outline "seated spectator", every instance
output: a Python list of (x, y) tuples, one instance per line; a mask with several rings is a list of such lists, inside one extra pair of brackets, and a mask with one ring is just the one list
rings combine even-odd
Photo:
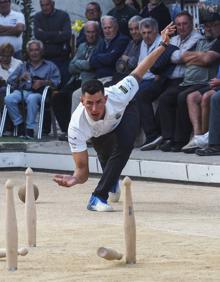
[(43, 42), (45, 51), (44, 58), (51, 61), (56, 64), (60, 71), (61, 77), (61, 81), (62, 85), (65, 85), (69, 79), (70, 75), (68, 71), (68, 67), (70, 59), (71, 51), (70, 43), (71, 39), (71, 22), (68, 14), (64, 11), (55, 8), (54, 0), (40, 0), (41, 11), (34, 15), (34, 34), (35, 38)]
[(73, 91), (79, 88), (83, 82), (90, 79), (95, 78), (95, 72), (90, 66), (89, 60), (91, 55), (98, 43), (100, 38), (99, 35), (100, 31), (98, 22), (94, 21), (89, 21), (85, 23), (84, 29), (86, 41), (80, 44), (74, 57), (71, 61), (69, 65), (69, 71), (72, 76), (69, 81), (57, 94), (53, 96), (52, 102), (57, 120), (63, 134), (58, 139), (62, 141), (67, 141), (67, 131), (71, 115), (71, 103), (72, 105), (72, 113), (78, 105), (80, 101), (80, 96), (78, 97), (74, 91), (72, 104), (72, 95)]
[(134, 16), (129, 20), (128, 25), (130, 34), (132, 39), (129, 42), (127, 47), (121, 57), (117, 60), (116, 65), (116, 72), (113, 76), (113, 80), (112, 83), (114, 84), (116, 83), (129, 74), (137, 65), (140, 52), (141, 38), (142, 40), (141, 34), (139, 28), (139, 22), (143, 19), (139, 16)]
[[(197, 91), (192, 93), (187, 97), (187, 101), (189, 116), (191, 122), (193, 127), (193, 134), (192, 138), (188, 144), (181, 149), (185, 153), (193, 153), (199, 148), (203, 148), (207, 147), (208, 139), (209, 124), (210, 106), (210, 101), (212, 96), (216, 94), (216, 92), (220, 90), (220, 72), (217, 77), (210, 80), (209, 86), (202, 88)], [(216, 101), (219, 99), (217, 98), (214, 100)]]
[[(86, 7), (85, 14), (85, 16), (88, 21), (98, 21), (96, 22), (100, 23), (100, 20), (102, 13), (100, 5), (96, 2), (89, 2)], [(78, 48), (80, 44), (86, 41), (85, 33), (84, 30), (84, 26), (79, 33), (78, 37), (76, 39), (76, 47)], [(101, 25), (100, 28), (101, 30)]]
[(119, 32), (123, 34), (129, 36), (128, 22), (131, 17), (138, 14), (138, 12), (130, 6), (125, 3), (125, 0), (113, 0), (115, 7), (108, 12), (107, 15), (113, 16), (117, 20), (119, 27)]
[(207, 90), (210, 88), (215, 88), (214, 86), (220, 85), (220, 80), (216, 79), (212, 79), (210, 82), (210, 87), (206, 87), (194, 92), (187, 96), (187, 101), (189, 117), (192, 124), (193, 130), (193, 134), (192, 138), (189, 143), (182, 148), (183, 153), (193, 153), (199, 148), (203, 148), (207, 146), (208, 139), (209, 121), (210, 103), (211, 97), (217, 92), (214, 90)]
[(163, 0), (150, 0), (145, 6), (140, 14), (143, 18), (150, 17), (154, 18), (158, 23), (159, 32), (163, 30), (171, 21), (171, 18), (169, 10), (164, 3)]
[(122, 55), (127, 46), (129, 39), (127, 36), (120, 34), (117, 21), (114, 17), (110, 16), (103, 16), (101, 19), (101, 23), (104, 36), (101, 40), (98, 45), (95, 49), (90, 59), (90, 66), (94, 69), (96, 74), (96, 78), (101, 79), (103, 83), (112, 80), (112, 77), (115, 71), (115, 65), (120, 56)]
[(220, 80), (218, 80), (218, 89), (217, 87), (216, 92), (211, 98), (211, 103), (210, 112), (209, 125), (208, 146), (204, 148), (195, 150), (195, 153), (200, 156), (211, 156), (220, 155), (220, 132), (219, 128), (220, 118)]
[[(205, 37), (211, 41), (206, 43), (211, 45), (208, 49), (201, 45), (201, 41), (196, 48), (197, 51), (190, 52), (186, 52), (182, 55), (182, 59), (186, 62), (189, 70), (188, 80), (196, 83), (200, 79), (205, 86), (201, 87), (195, 92), (194, 92), (188, 100), (190, 109), (187, 109), (186, 98), (189, 92), (185, 95), (180, 94), (178, 99), (176, 124), (175, 141), (178, 142), (188, 141), (191, 133), (191, 123), (189, 118), (188, 111), (192, 111), (190, 117), (195, 131), (193, 133), (198, 136), (190, 141), (190, 143), (183, 147), (182, 151), (190, 153), (195, 151), (198, 144), (196, 143), (202, 144), (198, 135), (203, 133), (207, 130), (209, 102), (209, 97), (213, 92), (205, 93), (215, 87), (215, 80), (212, 80), (217, 75), (218, 61), (220, 57), (220, 47), (219, 43), (220, 27), (219, 29), (220, 19), (218, 20), (216, 13), (204, 23), (205, 29)], [(204, 124), (199, 127), (204, 129), (201, 131), (195, 128), (195, 123), (199, 124), (199, 117), (201, 113), (199, 104), (202, 101), (201, 105), (203, 109), (202, 118)], [(211, 81), (211, 88), (207, 86)], [(191, 72), (191, 71), (194, 71), (194, 77)], [(192, 101), (198, 101), (195, 103)], [(200, 46), (203, 48), (198, 48)]]
[[(161, 130), (161, 134), (163, 138), (163, 142), (160, 146), (161, 151), (172, 151), (180, 150), (178, 143), (176, 147), (173, 141), (174, 137), (176, 113), (177, 98), (179, 94), (179, 90), (178, 87), (183, 80), (185, 71), (185, 65), (182, 60), (182, 54), (193, 47), (199, 39), (203, 38), (201, 34), (193, 30), (193, 19), (191, 15), (187, 12), (183, 11), (176, 16), (175, 23), (177, 30), (177, 35), (171, 38), (170, 44), (177, 46), (179, 50), (174, 51), (171, 56), (171, 62), (175, 64), (175, 67), (173, 71), (166, 80), (164, 84), (161, 92), (159, 96), (158, 105), (158, 110), (160, 122)], [(182, 147), (186, 144), (181, 144)]]
[[(153, 109), (152, 102), (157, 99), (157, 96), (151, 95), (152, 91), (151, 86), (156, 85), (160, 86), (156, 83), (154, 84), (155, 79), (155, 75), (149, 70), (144, 74), (143, 79), (140, 83), (139, 87), (139, 91), (137, 93), (136, 97), (138, 109), (140, 113), (140, 125), (145, 134), (147, 144), (148, 143), (156, 138), (158, 134), (155, 123), (154, 118), (154, 113)], [(161, 37), (158, 32), (158, 24), (156, 20), (152, 18), (145, 18), (140, 22), (139, 26), (141, 35), (142, 35), (142, 39), (139, 58), (138, 60), (139, 62), (143, 60), (143, 58), (147, 56), (158, 47), (161, 41)]]
[[(115, 65), (117, 60), (123, 53), (129, 41), (129, 38), (123, 35), (118, 32), (118, 26), (117, 21), (114, 17), (110, 16), (104, 16), (101, 18), (101, 22), (104, 38), (101, 38), (95, 49), (93, 51), (89, 60), (89, 64), (94, 73), (95, 77), (99, 79), (104, 84), (111, 81), (115, 72)], [(79, 103), (82, 92), (80, 87), (73, 93), (72, 100), (72, 112), (75, 110)]]
[(4, 99), (6, 92), (6, 83), (9, 76), (22, 62), (19, 60), (13, 57), (14, 53), (14, 49), (12, 45), (8, 43), (0, 45), (0, 113), (2, 112), (4, 104)]
[(24, 15), (20, 12), (15, 11), (11, 9), (11, 0), (0, 0), (0, 45), (3, 44), (10, 43), (14, 48), (15, 52), (14, 56), (19, 59), (23, 58), (22, 57), (22, 45), (23, 43), (22, 34), (25, 29), (25, 22)]
[[(52, 87), (57, 87), (60, 83), (60, 74), (58, 69), (55, 64), (49, 61), (43, 59), (43, 45), (41, 41), (36, 40), (32, 40), (27, 43), (26, 49), (28, 56), (29, 60), (25, 62), (18, 66), (14, 72), (10, 75), (7, 81), (11, 86), (14, 90), (11, 94), (5, 97), (5, 103), (7, 107), (9, 115), (13, 123), (13, 125), (18, 127), (18, 136), (20, 137), (25, 136), (25, 132), (27, 138), (33, 138), (34, 136), (35, 121), (39, 106), (41, 102), (42, 92), (45, 86), (49, 85)], [(27, 106), (26, 120), (24, 120), (24, 114), (25, 113), (21, 114), (19, 108), (19, 103), (22, 103), (25, 102)], [(25, 121), (26, 123), (26, 133), (25, 130)]]

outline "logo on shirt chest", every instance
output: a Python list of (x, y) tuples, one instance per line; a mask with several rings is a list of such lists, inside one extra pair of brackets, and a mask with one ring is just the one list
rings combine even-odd
[(125, 95), (128, 91), (128, 89), (122, 85), (120, 85), (119, 88)]

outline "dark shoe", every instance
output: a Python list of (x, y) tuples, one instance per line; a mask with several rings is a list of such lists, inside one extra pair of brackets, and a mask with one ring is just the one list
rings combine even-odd
[(163, 139), (162, 136), (159, 136), (154, 139), (150, 141), (148, 139), (140, 148), (141, 151), (153, 150), (157, 148), (158, 148), (158, 146), (162, 143)]
[(172, 147), (174, 144), (172, 140), (168, 139), (166, 140), (164, 140), (162, 144), (160, 146), (160, 150), (164, 152), (170, 152)]
[(3, 132), (3, 137), (9, 137), (13, 136), (13, 131), (11, 131), (7, 130)]
[(24, 123), (20, 123), (22, 124), (17, 125), (17, 136), (21, 138), (24, 137), (25, 137), (25, 127)]
[(171, 152), (181, 152), (182, 147), (186, 144), (185, 143), (179, 142), (175, 142), (171, 149)]
[(213, 156), (220, 155), (220, 145), (215, 145), (213, 146), (209, 146), (205, 148), (201, 149), (197, 149), (195, 152), (197, 155), (202, 156)]
[(87, 147), (92, 147), (93, 145), (91, 139), (90, 139), (86, 141), (87, 145)]
[(32, 129), (27, 129), (26, 132), (26, 138), (29, 139), (33, 139), (34, 137), (34, 130)]
[(58, 137), (59, 142), (60, 141), (66, 141), (67, 142), (68, 141), (68, 137), (67, 133), (64, 133), (62, 134)]

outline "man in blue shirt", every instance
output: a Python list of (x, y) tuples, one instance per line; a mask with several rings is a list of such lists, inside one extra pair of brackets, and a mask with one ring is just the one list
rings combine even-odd
[[(43, 45), (41, 41), (36, 40), (32, 40), (27, 43), (27, 52), (29, 60), (20, 65), (8, 78), (7, 83), (11, 85), (14, 90), (11, 94), (5, 97), (5, 103), (7, 107), (9, 115), (14, 125), (14, 126), (18, 126), (18, 136), (25, 136), (25, 127), (24, 122), (26, 122), (26, 138), (33, 138), (34, 136), (35, 121), (41, 100), (43, 88), (48, 85), (53, 87), (57, 87), (60, 83), (60, 74), (58, 69), (56, 65), (49, 61), (43, 59)], [(24, 121), (24, 118), (19, 109), (19, 103), (24, 101), (27, 105), (27, 112), (26, 121)]]

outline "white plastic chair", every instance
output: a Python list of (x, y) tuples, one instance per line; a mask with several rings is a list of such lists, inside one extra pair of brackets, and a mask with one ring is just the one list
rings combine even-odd
[[(45, 109), (46, 99), (50, 92), (49, 89), (51, 88), (48, 86), (46, 86), (43, 91), (42, 96), (41, 104), (40, 106), (39, 121), (38, 126), (37, 139), (41, 139), (42, 137), (43, 123), (44, 119), (44, 115)], [(52, 104), (51, 106), (49, 102), (49, 110), (50, 110), (52, 126), (54, 137), (57, 138), (57, 132), (55, 116), (53, 111)], [(0, 137), (4, 136), (3, 135), (5, 124), (7, 113), (7, 109), (6, 104), (3, 109), (2, 117), (0, 125)], [(6, 91), (6, 95), (10, 95), (10, 85), (7, 85)], [(14, 134), (16, 137), (17, 133), (17, 130), (15, 130)]]
[[(0, 128), (0, 137), (2, 137), (4, 129), (6, 118), (7, 112), (7, 108), (5, 104), (4, 106), (1, 119)], [(7, 85), (6, 90), (6, 96), (10, 94), (10, 85)]]

